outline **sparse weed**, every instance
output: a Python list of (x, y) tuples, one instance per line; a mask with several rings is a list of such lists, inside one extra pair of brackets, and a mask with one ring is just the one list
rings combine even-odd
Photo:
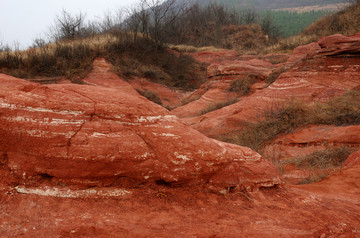
[(302, 168), (317, 169), (327, 169), (336, 167), (340, 167), (353, 151), (348, 147), (339, 147), (337, 148), (332, 148), (330, 149), (317, 151), (309, 155), (303, 156), (305, 157), (300, 157), (296, 158), (286, 161), (286, 163), (290, 163), (295, 164), (295, 166)]
[(265, 142), (272, 139), (282, 133), (287, 133), (292, 132), (295, 128), (311, 124), (344, 125), (360, 124), (360, 91), (353, 90), (346, 93), (343, 96), (335, 98), (327, 103), (321, 103), (311, 106), (298, 101), (291, 101), (283, 105), (280, 109), (267, 112), (266, 119), (261, 121), (244, 126), (243, 130), (239, 132), (233, 132), (223, 136), (219, 139), (232, 143), (246, 146), (258, 151), (264, 146)]
[(209, 104), (208, 104), (206, 108), (205, 108), (201, 111), (201, 115), (207, 114), (208, 113), (222, 108), (228, 106), (237, 102), (237, 101), (235, 98), (234, 100), (224, 101), (220, 101)]
[(334, 147), (322, 150), (317, 151), (313, 153), (302, 157), (298, 157), (286, 160), (280, 162), (278, 167), (283, 168), (284, 165), (288, 164), (292, 164), (301, 169), (309, 172), (309, 176), (301, 181), (298, 182), (298, 184), (308, 184), (320, 181), (330, 174), (337, 170), (345, 161), (354, 150), (349, 147), (343, 146), (341, 147)]
[(282, 68), (279, 68), (273, 71), (265, 80), (265, 82), (267, 83), (267, 87), (268, 86), (275, 82), (276, 80), (280, 75), (288, 70), (288, 68), (284, 67), (280, 67)]
[(236, 92), (240, 95), (238, 96), (243, 96), (248, 95), (251, 91), (251, 85), (255, 83), (255, 80), (250, 77), (246, 77), (245, 79), (237, 79), (231, 82), (230, 85), (229, 91), (232, 92)]
[(158, 95), (154, 92), (150, 90), (147, 90), (143, 91), (137, 90), (139, 93), (149, 100), (157, 104), (162, 105), (162, 102)]

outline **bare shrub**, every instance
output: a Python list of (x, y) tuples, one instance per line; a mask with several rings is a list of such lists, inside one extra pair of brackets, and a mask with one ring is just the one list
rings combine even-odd
[(50, 28), (50, 36), (54, 41), (63, 40), (72, 40), (78, 38), (83, 38), (89, 36), (90, 34), (88, 26), (85, 21), (86, 19), (86, 15), (82, 13), (81, 12), (75, 15), (70, 14), (70, 13), (63, 9), (60, 15), (57, 15), (55, 20), (55, 24), (54, 26)]
[(326, 149), (317, 151), (311, 154), (305, 156), (293, 158), (285, 161), (280, 162), (280, 167), (281, 167), (287, 164), (292, 164), (301, 169), (308, 171), (311, 174), (306, 178), (298, 183), (301, 184), (308, 184), (320, 181), (340, 167), (350, 155), (355, 150), (349, 147), (343, 146), (341, 147), (333, 147)]
[(241, 145), (246, 146), (258, 151), (264, 146), (265, 142), (270, 140), (282, 133), (291, 133), (295, 128), (311, 124), (344, 125), (360, 124), (360, 91), (353, 90), (346, 93), (343, 96), (335, 98), (327, 103), (321, 103), (311, 106), (298, 101), (291, 101), (283, 105), (280, 109), (268, 111), (264, 120), (244, 126), (244, 130), (239, 132), (235, 132), (224, 135), (221, 139), (228, 142)]
[(273, 71), (265, 80), (265, 82), (267, 83), (267, 87), (268, 86), (275, 82), (276, 80), (280, 75), (288, 70), (288, 68), (282, 67), (280, 68), (279, 68)]
[(243, 96), (248, 95), (251, 91), (251, 85), (255, 83), (255, 80), (250, 77), (247, 77), (243, 79), (237, 79), (231, 82), (230, 85), (229, 91), (232, 92), (236, 92), (240, 95), (238, 96)]
[(309, 155), (302, 157), (295, 158), (291, 160), (287, 161), (287, 163), (292, 163), (296, 165), (297, 167), (306, 168), (327, 169), (327, 168), (340, 167), (353, 151), (348, 147), (337, 147), (339, 148), (334, 148), (326, 150), (323, 150), (317, 151)]
[(33, 48), (23, 52), (17, 51), (4, 53), (0, 57), (0, 64), (4, 67), (2, 71), (16, 77), (27, 78), (37, 76), (64, 76), (79, 83), (78, 78), (85, 75), (91, 68), (91, 64), (96, 54), (95, 50), (88, 45), (80, 43), (76, 44), (62, 44), (46, 45), (39, 48)]

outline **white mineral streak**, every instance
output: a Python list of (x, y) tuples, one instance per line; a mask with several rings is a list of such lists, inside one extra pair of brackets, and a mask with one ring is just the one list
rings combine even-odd
[(191, 161), (192, 159), (187, 157), (186, 155), (181, 155), (176, 152), (174, 152), (174, 154), (177, 160), (173, 160), (172, 162), (177, 165), (179, 165), (180, 163), (180, 165), (184, 164), (188, 161)]
[(146, 123), (147, 122), (153, 123), (159, 121), (174, 121), (178, 118), (174, 115), (161, 115), (157, 116), (136, 116), (136, 122)]
[(171, 137), (178, 137), (176, 135), (169, 133), (159, 133), (153, 132), (152, 134), (155, 136)]
[(101, 198), (102, 197), (115, 197), (124, 196), (128, 194), (131, 194), (131, 192), (123, 189), (93, 189), (75, 190), (60, 188), (53, 187), (35, 188), (28, 188), (20, 186), (16, 186), (15, 189), (18, 193), (45, 196), (53, 197), (68, 198), (82, 198), (93, 197), (91, 198), (97, 197)]
[(105, 137), (108, 135), (101, 133), (95, 132), (90, 136), (93, 137), (98, 138)]
[(84, 123), (86, 121), (84, 120), (75, 120), (61, 119), (51, 118), (53, 119), (47, 118), (37, 119), (26, 117), (21, 116), (18, 116), (14, 117), (3, 117), (3, 119), (4, 119), (11, 122), (16, 122), (35, 123), (41, 125), (46, 125), (55, 126), (68, 124), (73, 125), (80, 125)]
[(136, 159), (145, 159), (149, 156), (151, 156), (151, 154), (147, 152), (146, 152), (142, 155), (135, 156)]
[(33, 137), (46, 138), (53, 138), (57, 136), (63, 136), (66, 138), (70, 138), (73, 136), (75, 132), (71, 131), (65, 132), (58, 132), (39, 130), (27, 130), (19, 128), (17, 129), (12, 129), (13, 132), (22, 133), (24, 133), (28, 135)]
[(12, 110), (18, 109), (23, 110), (30, 112), (37, 112), (54, 113), (64, 115), (70, 115), (68, 114), (77, 115), (75, 116), (80, 115), (84, 113), (82, 111), (78, 111), (60, 110), (55, 110), (44, 108), (37, 107), (37, 108), (25, 106), (22, 106), (8, 103), (3, 100), (0, 99), (0, 108), (6, 108)]
[(285, 90), (299, 88), (306, 87), (310, 85), (310, 83), (304, 80), (302, 80), (298, 81), (289, 83), (282, 83), (284, 82), (277, 83), (273, 83), (273, 84), (269, 86), (269, 88), (274, 89), (281, 90)]

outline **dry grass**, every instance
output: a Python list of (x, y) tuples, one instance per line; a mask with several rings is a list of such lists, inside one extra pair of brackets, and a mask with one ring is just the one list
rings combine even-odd
[(284, 161), (278, 162), (277, 167), (281, 169), (287, 164), (292, 164), (301, 169), (304, 169), (310, 173), (309, 177), (308, 177), (298, 183), (301, 184), (308, 184), (320, 181), (339, 168), (340, 168), (345, 161), (355, 150), (345, 146), (340, 147), (335, 147), (317, 151), (311, 154), (302, 157), (298, 157), (294, 158)]
[(170, 87), (176, 87), (188, 90), (196, 88), (206, 79), (206, 73), (202, 64), (195, 61), (191, 56), (180, 54), (180, 56), (174, 54), (163, 47), (155, 47), (151, 40), (139, 37), (135, 41), (130, 34), (120, 32), (115, 32), (112, 34), (107, 34), (97, 35), (84, 39), (69, 41), (64, 41), (46, 45), (39, 48), (33, 48), (26, 51), (0, 52), (0, 72), (21, 78), (50, 77), (64, 76), (70, 79), (74, 82), (81, 82), (79, 79), (83, 78), (92, 68), (92, 63), (95, 57), (104, 57), (110, 61), (114, 66), (113, 70), (121, 76), (138, 76), (151, 78), (152, 80), (166, 85)]
[(190, 103), (200, 99), (201, 97), (201, 95), (197, 95), (195, 96), (191, 95), (187, 97), (182, 100), (181, 105), (182, 106)]
[(254, 123), (244, 126), (245, 129), (239, 132), (234, 132), (224, 136), (221, 139), (228, 142), (241, 145), (246, 146), (258, 151), (264, 146), (265, 142), (270, 140), (282, 133), (291, 133), (295, 128), (311, 124), (320, 124), (335, 125), (339, 126), (343, 125), (360, 124), (360, 91), (349, 91), (342, 96), (334, 99), (326, 103), (320, 103), (312, 106), (298, 101), (291, 101), (282, 106), (279, 110), (273, 110), (268, 112), (265, 120)]
[(300, 168), (321, 169), (327, 169), (331, 168), (340, 167), (353, 151), (348, 147), (337, 147), (339, 148), (334, 148), (326, 150), (323, 150), (317, 151), (309, 155), (302, 157), (295, 158), (290, 160), (286, 161), (286, 163), (291, 163)]
[(345, 35), (352, 35), (359, 32), (360, 28), (360, 3), (358, 0), (344, 9), (338, 12), (331, 16), (327, 16), (314, 23), (305, 30), (304, 33), (306, 35), (312, 35), (314, 34), (318, 36), (325, 36), (338, 33)]
[(260, 25), (256, 24), (250, 24), (246, 25), (233, 25), (227, 26), (223, 28), (223, 34), (227, 37), (224, 37), (221, 43), (224, 47), (230, 49), (234, 49), (242, 53), (252, 54), (254, 53), (256, 54), (263, 53), (266, 46), (270, 43), (268, 38), (263, 32)]
[(59, 43), (54, 45), (46, 45), (39, 49), (30, 49), (26, 51), (18, 52), (3, 52), (0, 56), (1, 71), (16, 77), (27, 78), (38, 76), (43, 76), (47, 77), (52, 76), (64, 76), (70, 79), (74, 79), (78, 77), (83, 77), (91, 68), (92, 62), (96, 55), (96, 51), (92, 48), (85, 44), (77, 43), (72, 45), (70, 44)]
[(274, 82), (275, 82), (278, 77), (283, 73), (289, 70), (289, 69), (285, 67), (280, 67), (282, 68), (279, 68), (273, 71), (265, 80), (265, 81), (267, 84), (267, 86), (269, 86)]
[(304, 179), (297, 184), (309, 184), (321, 181), (322, 180), (328, 176), (330, 174), (318, 171), (313, 171), (309, 177), (305, 179)]
[(262, 53), (266, 52), (264, 50), (267, 46), (272, 44), (268, 37), (263, 32), (260, 25), (256, 24), (249, 24), (245, 25), (232, 25), (224, 26), (221, 30), (221, 37), (219, 37), (218, 42), (215, 46), (206, 46), (198, 47), (190, 45), (174, 45), (168, 44), (169, 48), (176, 50), (180, 52), (187, 52), (192, 53), (196, 52), (209, 51), (215, 52), (227, 49), (232, 49), (242, 53), (253, 54)]
[(147, 90), (143, 91), (137, 90), (140, 94), (149, 100), (157, 104), (162, 105), (162, 102), (158, 95), (154, 92), (150, 90)]
[(223, 48), (218, 48), (213, 46), (199, 47), (194, 46), (190, 45), (176, 45), (170, 44), (167, 46), (171, 49), (175, 50), (179, 52), (190, 53), (200, 52), (207, 51), (216, 52), (226, 50)]
[(224, 101), (220, 101), (209, 104), (208, 104), (206, 108), (205, 108), (201, 111), (201, 115), (207, 114), (208, 113), (222, 108), (228, 106), (237, 102), (237, 101), (235, 98), (234, 100)]

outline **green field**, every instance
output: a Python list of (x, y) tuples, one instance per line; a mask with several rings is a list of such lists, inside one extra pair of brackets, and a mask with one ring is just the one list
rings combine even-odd
[[(271, 11), (270, 13), (274, 22), (274, 23), (278, 28), (280, 32), (280, 36), (283, 37), (288, 37), (299, 33), (312, 23), (322, 17), (331, 13), (324, 11), (314, 11), (299, 13), (295, 12), (281, 11)], [(265, 12), (261, 12), (260, 15), (264, 15), (267, 13)]]

